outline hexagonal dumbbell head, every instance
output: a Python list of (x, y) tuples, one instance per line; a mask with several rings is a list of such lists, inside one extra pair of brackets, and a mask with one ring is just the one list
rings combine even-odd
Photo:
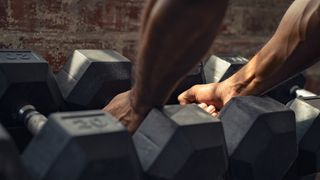
[(227, 165), (225, 143), (221, 122), (210, 115), (195, 105), (189, 105), (184, 107), (175, 105), (166, 106), (162, 109), (154, 109), (151, 111), (133, 136), (134, 143), (136, 147), (139, 158), (146, 175), (146, 179), (169, 180), (213, 180), (218, 179), (223, 176), (226, 171)]
[(296, 94), (294, 93), (294, 89), (298, 88), (296, 87), (302, 88), (300, 87), (304, 87), (305, 81), (306, 81), (304, 75), (301, 73), (298, 74), (283, 82), (279, 85), (274, 88), (266, 94), (268, 96), (284, 104), (288, 103), (290, 101), (296, 97)]
[(0, 85), (1, 83), (0, 92), (0, 113), (7, 117), (4, 119), (9, 119), (12, 112), (16, 110), (17, 106), (28, 104), (32, 104), (41, 112), (45, 114), (58, 110), (61, 103), (61, 98), (59, 90), (54, 79), (51, 71), (49, 71), (49, 65), (43, 58), (29, 50), (0, 50)]
[(301, 180), (320, 180), (320, 173), (313, 173), (315, 174), (308, 175), (300, 179)]
[(196, 67), (191, 70), (187, 75), (179, 84), (172, 94), (167, 103), (168, 104), (179, 104), (177, 98), (181, 93), (190, 88), (194, 85), (199, 84), (203, 84), (206, 82), (205, 79), (203, 68), (203, 63), (199, 63)]
[(67, 102), (70, 109), (94, 109), (103, 108), (114, 96), (131, 88), (131, 64), (129, 60), (113, 50), (76, 50), (70, 59), (63, 67), (56, 77), (59, 87), (66, 102)]
[(1, 161), (0, 168), (0, 179), (9, 180), (25, 180), (29, 179), (23, 166), (20, 158), (19, 153), (14, 144), (14, 143), (4, 128), (0, 124), (0, 163)]
[(290, 180), (295, 178), (299, 178), (306, 175), (320, 171), (320, 141), (318, 140), (320, 136), (320, 96), (315, 97), (297, 98), (290, 104), (290, 108), (294, 111), (296, 119), (296, 125), (297, 137), (299, 152), (298, 156), (295, 162), (286, 176), (286, 180)]
[(83, 112), (56, 113), (49, 116), (48, 121), (40, 132), (33, 139), (23, 153), (24, 162), (30, 173), (34, 179), (39, 180), (41, 179), (54, 180), (62, 179), (75, 180), (109, 179), (118, 180), (137, 180), (141, 178), (139, 161), (136, 155), (135, 149), (130, 135), (122, 124), (110, 115), (99, 111), (81, 111)]
[[(214, 55), (212, 55), (206, 62), (204, 66), (204, 71), (206, 83), (214, 83), (221, 82), (230, 77), (250, 61), (244, 57), (238, 56), (223, 56), (219, 57)], [(305, 79), (303, 75), (300, 73), (296, 75), (285, 81), (276, 87), (270, 90), (266, 95), (273, 98), (282, 103), (285, 104), (289, 101), (296, 97), (291, 93), (292, 88), (296, 86), (300, 87), (304, 87)]]
[(237, 97), (232, 99), (221, 111), (219, 117), (223, 124), (227, 147), (230, 158), (230, 174), (232, 179), (243, 180), (281, 180), (295, 158), (297, 154), (294, 113), (288, 108), (282, 104), (270, 98), (265, 98), (249, 96), (247, 97)]
[(207, 60), (206, 64), (205, 62), (204, 71), (207, 84), (208, 83), (215, 83), (220, 82), (226, 79), (232, 75), (237, 71), (243, 66), (248, 63), (249, 60), (240, 56), (224, 56), (220, 58), (220, 57), (213, 55)]

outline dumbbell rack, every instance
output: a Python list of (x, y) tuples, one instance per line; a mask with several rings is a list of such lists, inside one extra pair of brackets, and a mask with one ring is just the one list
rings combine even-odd
[[(0, 138), (2, 138), (0, 157), (3, 161), (0, 172), (12, 179), (29, 179), (30, 174), (34, 179), (49, 179), (54, 177), (58, 179), (99, 179), (91, 174), (99, 174), (113, 179), (117, 176), (109, 175), (105, 172), (116, 172), (118, 179), (148, 179), (172, 179), (179, 180), (212, 177), (223, 174), (224, 170), (228, 170), (225, 179), (236, 177), (240, 179), (263, 179), (263, 170), (269, 171), (259, 167), (259, 161), (253, 163), (257, 163), (258, 170), (253, 173), (254, 177), (241, 177), (241, 174), (251, 174), (244, 168), (248, 162), (239, 160), (254, 155), (255, 152), (247, 153), (250, 149), (263, 148), (258, 146), (250, 148), (260, 133), (267, 133), (267, 131), (256, 131), (253, 125), (245, 128), (234, 126), (237, 121), (223, 119), (232, 119), (242, 117), (241, 120), (245, 119), (246, 115), (241, 116), (238, 107), (229, 114), (225, 109), (219, 119), (213, 119), (196, 107), (189, 107), (183, 108), (176, 106), (153, 110), (149, 115), (132, 139), (124, 127), (109, 115), (100, 111), (84, 111), (56, 113), (49, 117), (49, 123), (33, 137), (14, 112), (23, 105), (30, 104), (35, 106), (42, 118), (47, 119), (47, 115), (62, 110), (80, 110), (95, 109), (101, 106), (101, 102), (110, 100), (120, 89), (125, 90), (130, 89), (131, 73), (131, 65), (129, 61), (118, 53), (110, 50), (77, 50), (63, 69), (57, 76), (52, 75), (47, 62), (42, 58), (30, 50), (1, 50), (0, 55), (0, 117), (4, 128), (0, 128)], [(297, 116), (297, 126), (299, 131), (301, 122), (309, 122), (309, 129), (304, 129), (302, 133), (298, 131), (299, 155), (293, 166), (286, 165), (290, 171), (272, 172), (278, 180), (281, 175), (287, 180), (316, 172), (318, 165), (317, 155), (313, 155), (311, 159), (315, 164), (302, 157), (306, 146), (318, 145), (317, 138), (310, 135), (317, 135), (319, 108), (318, 98), (313, 97), (308, 99), (298, 99), (290, 104)], [(223, 142), (227, 143), (215, 147), (226, 146), (225, 153), (231, 154), (229, 162), (223, 158), (226, 154), (220, 153), (220, 160), (215, 163), (208, 158), (212, 155), (208, 149), (213, 142)], [(190, 73), (189, 82), (180, 86), (190, 86), (194, 83), (205, 82), (204, 68), (207, 64), (202, 64)], [(95, 99), (108, 87), (115, 88), (108, 97), (101, 98), (98, 104), (90, 100), (80, 101), (81, 97), (87, 98), (86, 94), (96, 94)], [(97, 77), (96, 72), (106, 72), (92, 86), (102, 86), (97, 89), (92, 88), (80, 96), (76, 94), (88, 83)], [(284, 156), (289, 154), (290, 147), (287, 153), (277, 159), (272, 159), (270, 155), (256, 159), (278, 163), (271, 168), (283, 166), (279, 159), (285, 160)], [(223, 131), (211, 130), (205, 131), (210, 123), (212, 128), (219, 127), (220, 120), (224, 124)], [(111, 165), (104, 166), (100, 159), (107, 158)], [(179, 143), (183, 147), (178, 153), (174, 151)], [(274, 115), (277, 108), (261, 117)], [(69, 100), (79, 98), (80, 106)], [(243, 106), (247, 100), (234, 100)], [(186, 137), (196, 139), (191, 143), (187, 143)], [(317, 147), (308, 154), (318, 154)], [(61, 85), (67, 89), (70, 93), (59, 93), (64, 89)], [(116, 72), (121, 72), (117, 77), (109, 78)], [(194, 162), (202, 163), (206, 162), (208, 166), (201, 166)], [(251, 109), (251, 113), (258, 112), (263, 108), (255, 108), (259, 111)], [(258, 99), (253, 100), (249, 105), (257, 104)], [(89, 157), (96, 157), (91, 161), (83, 161)], [(239, 147), (233, 147), (237, 138)], [(60, 86), (54, 83), (56, 78), (60, 82)], [(66, 173), (62, 169), (70, 169), (70, 174)], [(75, 61), (83, 62), (72, 67)], [(214, 166), (216, 171), (205, 169)], [(13, 142), (18, 145), (20, 152), (16, 149)], [(84, 137), (95, 137), (92, 141)], [(263, 120), (269, 124), (273, 120)], [(111, 84), (117, 81), (122, 83), (115, 83), (117, 87)], [(38, 171), (39, 177), (33, 174)], [(251, 133), (250, 138), (244, 138)], [(62, 83), (68, 79), (72, 81)], [(262, 126), (258, 122), (255, 126)], [(96, 67), (105, 67), (100, 70)], [(86, 147), (88, 151), (82, 152)], [(161, 135), (157, 136), (157, 130)], [(169, 132), (170, 136), (164, 136)], [(220, 175), (217, 179), (223, 179)], [(188, 119), (189, 124), (184, 122)], [(29, 167), (26, 171), (24, 166)], [(217, 134), (208, 135), (213, 132)], [(143, 176), (141, 170), (145, 171)], [(245, 150), (235, 150), (240, 148)], [(153, 143), (149, 144), (151, 139)]]

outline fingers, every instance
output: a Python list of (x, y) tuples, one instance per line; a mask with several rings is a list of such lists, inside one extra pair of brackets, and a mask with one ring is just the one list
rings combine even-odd
[(215, 112), (211, 114), (213, 117), (218, 117), (218, 112)]
[(208, 105), (204, 103), (202, 103), (198, 104), (199, 107), (203, 109), (210, 114), (215, 117), (219, 116), (218, 115), (218, 112), (216, 108), (214, 107), (216, 106), (210, 105), (208, 107)]
[(211, 114), (215, 112), (216, 110), (214, 106), (213, 105), (209, 105), (206, 110), (209, 114)]
[(199, 107), (205, 110), (208, 106), (206, 105), (208, 104), (202, 103), (198, 104)]
[(206, 111), (210, 114), (214, 113), (215, 111), (216, 113), (216, 109), (213, 105), (209, 105), (208, 107), (208, 105), (204, 103), (201, 103), (197, 105)]

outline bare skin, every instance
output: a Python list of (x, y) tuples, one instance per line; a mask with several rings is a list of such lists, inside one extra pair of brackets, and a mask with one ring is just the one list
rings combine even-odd
[(140, 39), (140, 45), (138, 51), (138, 57), (135, 65), (134, 84), (131, 91), (116, 96), (103, 110), (109, 112), (127, 126), (130, 132), (134, 132), (146, 115), (153, 107), (159, 106), (163, 106), (174, 89), (183, 78), (196, 64), (200, 62), (204, 55), (210, 47), (213, 41), (216, 36), (227, 7), (228, 1), (224, 0), (150, 0), (147, 4), (144, 14)]
[(277, 30), (271, 39), (251, 60), (247, 65), (228, 79), (223, 82), (203, 85), (196, 85), (179, 95), (178, 99), (180, 104), (197, 103), (204, 103), (208, 106), (203, 108), (205, 109), (211, 105), (215, 107), (215, 113), (234, 96), (255, 95), (260, 95), (265, 93), (273, 87), (293, 75), (305, 69), (315, 63), (320, 55), (320, 0), (295, 0), (284, 16)]

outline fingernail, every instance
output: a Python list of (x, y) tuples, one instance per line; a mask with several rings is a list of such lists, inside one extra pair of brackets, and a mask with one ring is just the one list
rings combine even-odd
[(198, 104), (199, 107), (204, 109), (208, 107), (207, 106), (205, 103), (200, 103), (202, 104)]
[(216, 112), (212, 113), (213, 118), (214, 117), (217, 117), (219, 115), (217, 114), (219, 113)]
[(211, 114), (212, 113), (215, 111), (215, 107), (212, 105), (208, 106), (208, 108), (206, 110), (207, 112)]

